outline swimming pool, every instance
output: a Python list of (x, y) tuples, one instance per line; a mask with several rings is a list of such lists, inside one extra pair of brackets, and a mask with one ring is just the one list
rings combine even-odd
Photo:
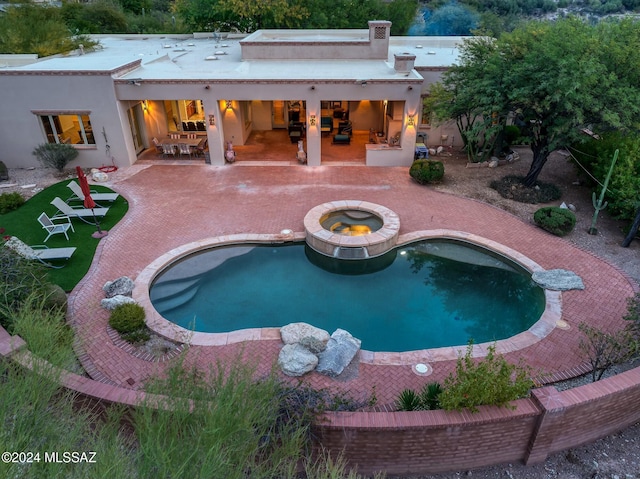
[(156, 275), (149, 292), (152, 305), (162, 317), (188, 330), (217, 333), (253, 328), (278, 327), (294, 322), (306, 322), (331, 332), (338, 328), (345, 329), (362, 340), (362, 348), (371, 351), (408, 351), (466, 344), (471, 339), (478, 343), (508, 338), (528, 329), (539, 319), (545, 307), (545, 291), (533, 283), (528, 272), (511, 260), (461, 241), (425, 240), (397, 247), (382, 257), (370, 260), (344, 261), (318, 255), (303, 244), (269, 245), (250, 244), (213, 248), (187, 256)]

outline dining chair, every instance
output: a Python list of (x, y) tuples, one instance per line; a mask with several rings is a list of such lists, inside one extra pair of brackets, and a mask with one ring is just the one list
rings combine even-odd
[(188, 155), (191, 160), (191, 150), (189, 145), (185, 143), (179, 143), (178, 146), (179, 153), (181, 156), (184, 155)]
[(174, 145), (170, 144), (166, 144), (164, 143), (162, 144), (163, 156), (165, 156), (165, 157), (169, 155), (175, 156), (175, 152)]

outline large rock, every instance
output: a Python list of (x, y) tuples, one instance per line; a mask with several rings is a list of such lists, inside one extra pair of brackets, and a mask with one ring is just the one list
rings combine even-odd
[(111, 298), (117, 295), (131, 296), (134, 286), (134, 282), (129, 277), (124, 276), (112, 281), (106, 282), (102, 289), (103, 289), (107, 298)]
[(116, 308), (122, 304), (135, 303), (136, 301), (132, 298), (128, 296), (120, 295), (116, 295), (115, 297), (102, 299), (100, 304), (104, 308), (110, 311), (114, 310)]
[(585, 289), (584, 283), (580, 277), (571, 271), (559, 269), (536, 272), (532, 273), (532, 280), (542, 287), (546, 289), (561, 291), (565, 291), (574, 289), (583, 290)]
[(331, 336), (324, 351), (319, 354), (319, 361), (316, 370), (318, 372), (333, 377), (340, 375), (353, 359), (360, 349), (361, 343), (359, 339), (355, 338), (348, 332), (338, 328)]
[(313, 370), (318, 365), (318, 357), (301, 345), (296, 343), (297, 344), (286, 344), (280, 351), (278, 359), (278, 363), (285, 375), (292, 376), (301, 376)]
[(301, 342), (303, 338), (312, 337), (325, 344), (326, 344), (329, 339), (329, 333), (326, 331), (303, 322), (296, 323), (293, 323), (283, 326), (280, 330), (282, 341), (286, 344), (293, 344)]

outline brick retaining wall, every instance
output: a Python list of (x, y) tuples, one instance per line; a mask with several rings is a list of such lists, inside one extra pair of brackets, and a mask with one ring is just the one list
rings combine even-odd
[[(530, 464), (544, 461), (550, 454), (591, 442), (640, 421), (640, 367), (613, 377), (566, 391), (559, 391), (551, 386), (533, 390), (531, 398), (514, 401), (515, 409), (492, 407), (481, 407), (479, 413), (432, 411), (408, 412), (337, 412), (324, 414), (314, 427), (320, 445), (336, 454), (343, 450), (346, 459), (364, 475), (385, 469), (388, 474), (424, 474), (471, 469), (499, 463), (519, 461)], [(97, 399), (104, 404), (119, 403), (132, 406), (153, 398), (142, 392), (103, 383), (71, 373), (63, 372), (60, 379), (64, 386), (88, 398)], [(32, 368), (35, 360), (20, 337), (10, 335), (0, 327), (0, 357), (12, 360), (27, 368)]]

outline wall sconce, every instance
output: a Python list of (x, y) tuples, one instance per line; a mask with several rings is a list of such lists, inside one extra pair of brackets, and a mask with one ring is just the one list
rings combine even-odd
[(209, 114), (209, 125), (214, 126), (215, 126), (215, 117), (212, 113), (210, 116)]
[(230, 100), (226, 100), (226, 110), (232, 110), (232, 101)]
[(149, 107), (148, 100), (143, 100), (142, 103), (142, 107), (145, 112), (148, 113), (149, 109)]
[(309, 121), (309, 125), (312, 126), (316, 126), (316, 115), (310, 115)]
[(413, 116), (409, 116), (408, 118), (407, 125), (410, 126), (414, 126), (415, 124), (415, 117)]

